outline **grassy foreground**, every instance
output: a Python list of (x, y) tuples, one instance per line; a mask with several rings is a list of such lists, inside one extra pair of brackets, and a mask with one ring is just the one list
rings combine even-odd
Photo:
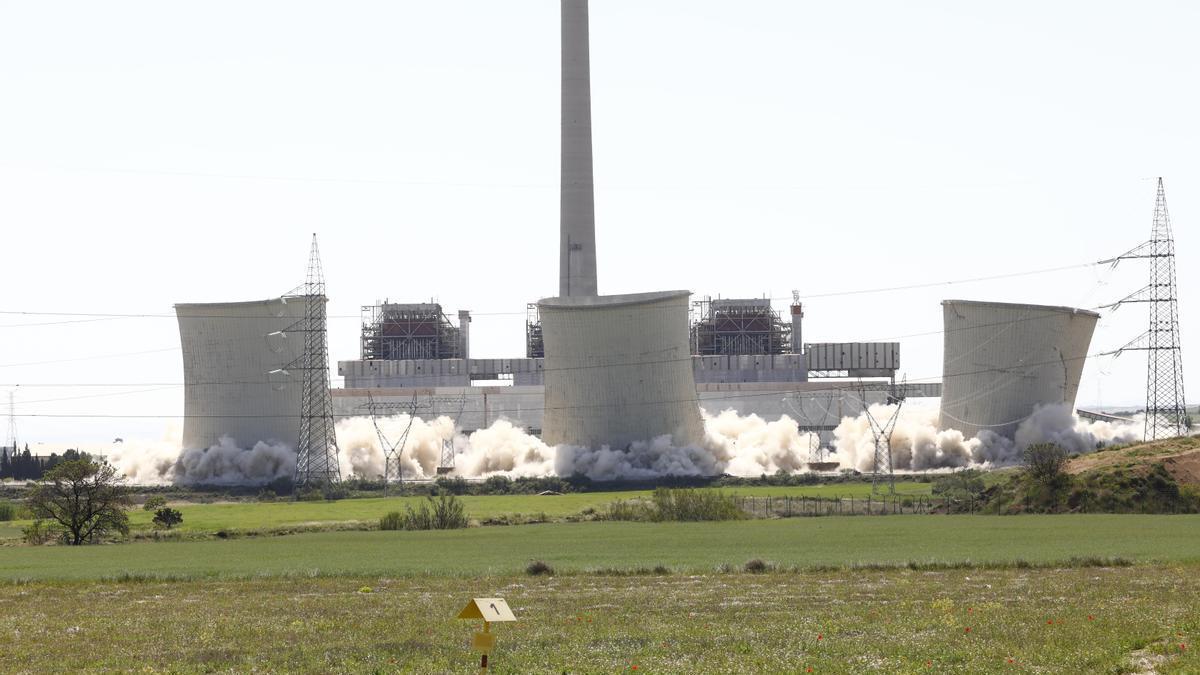
[(496, 673), (722, 672), (835, 673), (1146, 672), (1179, 673), (1200, 671), (1194, 640), (1200, 631), (1200, 570), (1195, 565), (1037, 570), (859, 571), (793, 573), (647, 576), (342, 578), (126, 583), (0, 585), (0, 613), (20, 635), (0, 649), (0, 671), (287, 672), (470, 672), (478, 658), (466, 649), (476, 624), (451, 618), (472, 595), (506, 597), (520, 621), (497, 626), (498, 644), (491, 663)]
[[(386, 512), (404, 509), (405, 505), (417, 505), (424, 497), (381, 497), (320, 501), (233, 502), (204, 504), (181, 502), (171, 504), (183, 514), (184, 522), (178, 529), (186, 533), (226, 531), (262, 531), (281, 528), (357, 523), (376, 523)], [(651, 490), (574, 493), (550, 496), (528, 495), (507, 495), (461, 496), (468, 517), (481, 521), (508, 516), (533, 516), (543, 514), (549, 519), (558, 519), (578, 514), (587, 509), (603, 510), (613, 501), (650, 497)], [(864, 499), (871, 493), (871, 484), (859, 482), (804, 486), (776, 486), (723, 488), (724, 493), (758, 497), (838, 497)], [(896, 491), (904, 495), (930, 495), (931, 483), (899, 482)], [(151, 529), (152, 513), (136, 509), (129, 512), (132, 526), (136, 529)], [(12, 527), (10, 537), (19, 537), (19, 529)], [(0, 540), (7, 533), (0, 529)]]
[(91, 546), (8, 547), (0, 550), (0, 580), (104, 579), (128, 575), (165, 578), (355, 575), (407, 576), (418, 575), (501, 575), (519, 573), (531, 559), (545, 560), (560, 572), (633, 569), (663, 565), (679, 572), (706, 573), (724, 564), (739, 567), (750, 558), (759, 558), (788, 567), (923, 563), (1057, 563), (1076, 557), (1122, 558), (1145, 562), (1200, 562), (1200, 515), (906, 516), (802, 518), (700, 523), (650, 523), (616, 522), (564, 523), (442, 531), (345, 531), (282, 536)]

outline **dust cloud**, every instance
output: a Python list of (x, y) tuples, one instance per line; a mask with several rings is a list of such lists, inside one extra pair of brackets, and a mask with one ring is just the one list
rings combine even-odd
[[(619, 448), (551, 447), (506, 419), (500, 419), (487, 428), (464, 434), (446, 415), (428, 420), (402, 414), (377, 420), (379, 430), (369, 417), (347, 418), (335, 424), (342, 477), (379, 478), (384, 472), (384, 445), (397, 446), (404, 437), (400, 465), (404, 479), (435, 478), (445, 442), (451, 443), (456, 475), (468, 478), (583, 475), (594, 480), (650, 479), (666, 476), (754, 475), (807, 472), (811, 450), (821, 442), (814, 434), (801, 431), (797, 421), (786, 415), (772, 421), (727, 410), (717, 415), (704, 414), (705, 439), (698, 445), (675, 445), (667, 435)], [(891, 443), (894, 469), (904, 471), (946, 470), (964, 467), (991, 467), (1018, 463), (1025, 447), (1036, 442), (1055, 442), (1071, 452), (1089, 452), (1106, 445), (1136, 441), (1142, 437), (1142, 424), (1081, 421), (1067, 406), (1041, 406), (1020, 425), (1012, 440), (986, 431), (971, 439), (954, 429), (939, 429), (937, 405), (909, 402), (900, 408)], [(134, 484), (255, 485), (293, 476), (296, 464), (294, 448), (282, 443), (259, 443), (251, 448), (240, 448), (228, 437), (209, 448), (181, 450), (177, 434), (155, 442), (115, 444), (103, 454)], [(866, 413), (843, 418), (833, 431), (827, 460), (837, 462), (840, 468), (870, 472), (874, 456), (874, 438)], [(897, 407), (877, 403), (868, 409), (881, 422), (897, 414)]]

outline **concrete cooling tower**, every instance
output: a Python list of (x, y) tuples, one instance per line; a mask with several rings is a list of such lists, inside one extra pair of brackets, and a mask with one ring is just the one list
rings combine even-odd
[(549, 445), (567, 444), (593, 448), (605, 445), (622, 450), (634, 441), (647, 441), (664, 434), (671, 434), (676, 445), (695, 444), (702, 439), (702, 426), (690, 354), (688, 324), (688, 291), (669, 291), (623, 295), (548, 298), (538, 302), (545, 343), (545, 403), (543, 439)]
[(304, 297), (285, 297), (259, 301), (175, 305), (180, 332), (184, 371), (185, 413), (183, 444), (185, 449), (207, 448), (218, 443), (221, 436), (230, 436), (241, 448), (251, 448), (259, 441), (278, 441), (294, 447), (298, 438), (302, 378), (300, 373), (289, 373), (285, 369), (303, 350), (303, 335), (285, 332), (305, 315)]
[(1019, 424), (1029, 417), (1038, 404), (1065, 404), (1074, 406), (1084, 363), (1099, 314), (1086, 310), (1063, 307), (956, 300), (947, 300), (942, 302), (944, 313), (944, 359), (940, 425), (944, 429), (957, 429), (970, 439), (984, 429), (1012, 438)]

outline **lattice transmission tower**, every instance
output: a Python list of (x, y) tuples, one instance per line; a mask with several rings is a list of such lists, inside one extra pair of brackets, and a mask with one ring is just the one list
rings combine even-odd
[(1149, 303), (1149, 326), (1147, 331), (1118, 351), (1147, 351), (1146, 420), (1144, 440), (1153, 440), (1188, 434), (1190, 423), (1187, 415), (1182, 368), (1175, 268), (1175, 249), (1166, 202), (1162, 177), (1158, 181), (1151, 239), (1117, 259), (1150, 259), (1150, 279), (1148, 285), (1113, 306), (1131, 302)]
[(865, 386), (861, 390), (861, 402), (872, 432), (874, 444), (874, 455), (872, 469), (872, 492), (880, 492), (886, 487), (888, 493), (895, 494), (895, 481), (893, 467), (893, 455), (891, 446), (892, 436), (903, 406), (907, 389), (906, 382), (898, 389), (893, 384), (889, 389), (887, 404), (896, 406), (890, 417), (884, 420), (879, 420), (871, 413)]
[(318, 249), (316, 234), (314, 233), (304, 288), (305, 318), (292, 330), (297, 330), (304, 335), (304, 349), (298, 360), (288, 369), (302, 372), (302, 386), (299, 435), (297, 450), (296, 485), (335, 483), (341, 480), (333, 417), (328, 364), (325, 285)]

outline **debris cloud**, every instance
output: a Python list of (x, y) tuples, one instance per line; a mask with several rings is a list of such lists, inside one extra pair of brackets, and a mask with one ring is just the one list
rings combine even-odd
[[(384, 474), (384, 445), (397, 445), (408, 429), (399, 461), (405, 479), (435, 478), (445, 442), (452, 444), (455, 457), (454, 475), (468, 478), (584, 475), (593, 480), (642, 480), (668, 476), (758, 475), (807, 472), (811, 454), (821, 441), (815, 434), (801, 431), (798, 422), (786, 414), (773, 421), (728, 410), (716, 415), (704, 414), (705, 437), (698, 446), (677, 446), (669, 435), (634, 443), (624, 448), (552, 447), (503, 418), (484, 429), (464, 434), (447, 415), (428, 420), (403, 414), (384, 418), (355, 417), (338, 421), (336, 428), (342, 476), (375, 479)], [(902, 406), (874, 404), (868, 410), (881, 423), (899, 413), (891, 441), (894, 468), (899, 471), (948, 470), (965, 467), (992, 467), (1019, 463), (1024, 449), (1035, 442), (1055, 442), (1071, 452), (1089, 452), (1106, 445), (1136, 441), (1142, 437), (1142, 423), (1090, 422), (1079, 418), (1066, 406), (1041, 406), (1020, 425), (1012, 439), (986, 431), (971, 439), (954, 429), (939, 429), (937, 405), (909, 402)], [(133, 482), (138, 484), (171, 483), (186, 485), (262, 485), (295, 474), (295, 449), (284, 443), (257, 443), (252, 449), (240, 448), (227, 436), (210, 448), (181, 450), (177, 434), (158, 442), (113, 444), (105, 456)], [(837, 462), (840, 468), (869, 472), (873, 466), (875, 440), (866, 414), (843, 418), (833, 431), (827, 461)]]

